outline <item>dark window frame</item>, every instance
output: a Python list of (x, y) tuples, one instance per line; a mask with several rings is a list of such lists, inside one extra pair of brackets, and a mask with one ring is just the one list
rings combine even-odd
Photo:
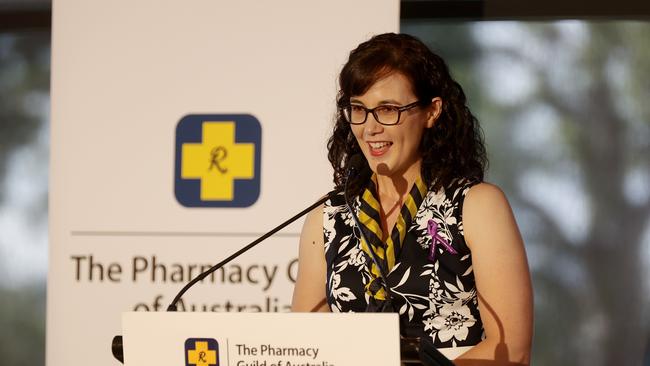
[[(607, 20), (641, 20), (650, 21), (650, 1), (644, 0), (618, 0), (614, 3), (610, 0), (541, 0), (533, 3), (519, 0), (401, 0), (400, 5), (400, 20), (405, 21), (432, 20), (543, 20), (580, 19)], [(0, 5), (0, 32), (32, 30), (50, 30), (52, 22), (52, 6), (50, 1), (33, 1), (26, 4), (15, 2), (10, 2)]]

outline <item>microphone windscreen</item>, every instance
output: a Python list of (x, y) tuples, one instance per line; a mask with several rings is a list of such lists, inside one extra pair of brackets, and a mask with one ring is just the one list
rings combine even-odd
[(362, 153), (357, 153), (353, 155), (352, 155), (348, 163), (348, 174), (352, 174), (356, 175), (357, 174), (364, 168), (365, 164), (364, 158)]

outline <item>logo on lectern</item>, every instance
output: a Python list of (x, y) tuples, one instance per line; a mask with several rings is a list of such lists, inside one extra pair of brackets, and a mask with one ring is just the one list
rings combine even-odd
[(175, 195), (179, 203), (187, 207), (248, 207), (255, 203), (259, 197), (260, 187), (261, 127), (259, 121), (251, 115), (240, 114), (238, 115), (188, 115), (181, 119), (176, 128), (175, 177)]
[(218, 342), (214, 339), (208, 338), (190, 338), (185, 341), (185, 366), (218, 366), (219, 364)]

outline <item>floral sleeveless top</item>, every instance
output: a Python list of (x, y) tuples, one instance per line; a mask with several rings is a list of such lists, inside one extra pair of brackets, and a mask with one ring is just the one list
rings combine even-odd
[[(464, 240), (462, 218), (462, 207), (465, 195), (476, 182), (457, 180), (446, 189), (427, 193), (419, 206), (416, 214), (408, 225), (403, 245), (395, 264), (386, 276), (386, 283), (390, 290), (392, 307), (394, 311), (399, 313), (401, 335), (407, 337), (430, 337), (437, 348), (473, 346), (480, 342), (483, 337), (483, 327), (478, 309), (477, 295), (472, 267), (471, 253)], [(362, 250), (359, 232), (345, 204), (344, 196), (340, 194), (325, 202), (323, 220), (325, 251), (327, 266), (327, 300), (332, 312), (364, 312), (368, 309), (370, 297), (366, 291), (366, 286), (372, 279), (369, 269), (372, 262), (370, 256)], [(359, 197), (352, 204), (357, 216), (359, 212)]]

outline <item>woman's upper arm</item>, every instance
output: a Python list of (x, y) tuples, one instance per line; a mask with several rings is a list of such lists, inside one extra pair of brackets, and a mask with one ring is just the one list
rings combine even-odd
[(301, 232), (299, 248), (299, 261), (298, 274), (294, 290), (292, 304), (292, 311), (302, 312), (325, 311), (329, 311), (326, 300), (326, 266), (324, 248), (323, 223), (323, 206), (321, 205), (310, 212), (307, 216)]
[(531, 349), (533, 322), (532, 288), (524, 245), (510, 206), (504, 194), (498, 187), (485, 183), (481, 183), (471, 188), (466, 195), (462, 213), (465, 239), (472, 253), (472, 261), (479, 301), (479, 308), (488, 342), (495, 345), (500, 344), (500, 347), (495, 347), (495, 352), (504, 352), (503, 344), (507, 349), (509, 361), (528, 363)]

